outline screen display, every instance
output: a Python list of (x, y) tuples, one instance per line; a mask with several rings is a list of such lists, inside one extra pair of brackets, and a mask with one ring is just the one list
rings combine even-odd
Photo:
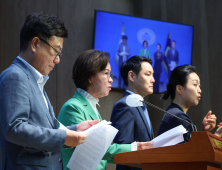
[(135, 55), (147, 57), (152, 60), (152, 66), (154, 70), (154, 77), (155, 81), (154, 86), (154, 93), (160, 93), (166, 90), (166, 86), (169, 80), (170, 73), (177, 66), (185, 64), (191, 64), (192, 54), (193, 26), (187, 25), (154, 20), (106, 12), (100, 11), (95, 11), (94, 45), (94, 49), (110, 53), (110, 62), (113, 75), (113, 80), (112, 87), (118, 89), (125, 89), (124, 83), (120, 75), (120, 67), (126, 60)]

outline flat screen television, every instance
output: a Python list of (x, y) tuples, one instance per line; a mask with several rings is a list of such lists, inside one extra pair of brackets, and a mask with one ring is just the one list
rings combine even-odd
[(184, 64), (191, 64), (192, 56), (193, 28), (193, 26), (189, 25), (174, 23), (131, 16), (95, 10), (95, 14), (94, 35), (93, 48), (105, 52), (109, 52), (111, 68), (113, 73), (113, 80), (112, 87), (116, 89), (125, 89), (124, 83), (120, 75), (120, 70), (121, 64), (134, 55), (138, 55), (148, 57), (152, 60), (152, 65), (154, 69), (154, 76), (155, 80), (154, 87), (154, 93), (160, 93), (166, 90), (166, 86), (168, 82), (170, 74), (175, 67)]

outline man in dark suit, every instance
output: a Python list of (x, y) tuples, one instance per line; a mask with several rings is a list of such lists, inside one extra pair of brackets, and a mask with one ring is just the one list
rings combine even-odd
[(178, 66), (179, 58), (179, 52), (175, 49), (176, 45), (176, 41), (174, 39), (171, 44), (171, 49), (168, 50), (167, 55), (168, 69), (169, 67), (168, 72), (168, 77), (170, 77), (170, 75), (174, 68)]
[[(138, 94), (144, 97), (153, 93), (153, 84), (155, 81), (153, 75), (154, 72), (152, 67), (152, 63), (151, 59), (145, 57), (137, 56), (133, 56), (122, 65), (121, 70), (121, 75), (124, 81), (126, 88), (123, 98), (122, 98), (114, 105), (111, 117), (111, 121), (113, 126), (119, 130), (114, 140), (115, 143), (122, 144), (129, 144), (135, 141), (143, 142), (150, 141), (154, 138), (153, 130), (151, 121), (150, 121), (148, 112), (145, 105), (142, 108), (141, 106), (137, 107), (131, 107), (126, 104), (126, 97), (131, 94)], [(139, 168), (136, 168), (121, 165), (117, 165), (117, 170), (135, 170)]]
[(54, 66), (60, 62), (61, 52), (62, 51), (64, 38), (68, 36), (68, 32), (63, 23), (56, 18), (40, 13), (28, 15), (26, 19), (20, 34), (20, 52), (18, 56), (10, 67), (2, 72), (0, 76), (0, 134), (1, 170), (62, 170), (62, 161), (61, 148), (65, 145), (74, 147), (82, 143), (84, 143), (86, 136), (77, 133), (73, 130), (84, 130), (99, 121), (84, 122), (80, 124), (67, 127), (68, 129), (62, 128), (58, 129), (56, 120), (52, 106), (44, 89), (44, 85), (48, 79), (48, 74), (53, 70)]

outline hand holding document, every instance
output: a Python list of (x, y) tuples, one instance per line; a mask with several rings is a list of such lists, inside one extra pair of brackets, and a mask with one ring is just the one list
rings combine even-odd
[(154, 147), (152, 148), (156, 148), (159, 147), (175, 145), (184, 141), (184, 139), (183, 134), (188, 132), (186, 130), (183, 126), (184, 125), (180, 125), (174, 128), (169, 130), (153, 139), (152, 141), (154, 142)]
[(87, 135), (87, 137), (84, 144), (77, 146), (70, 159), (68, 163), (67, 167), (72, 170), (96, 170), (96, 169), (105, 153), (112, 142), (118, 131), (118, 130), (110, 125), (111, 123), (104, 120), (103, 121), (82, 132), (77, 132), (79, 133)]

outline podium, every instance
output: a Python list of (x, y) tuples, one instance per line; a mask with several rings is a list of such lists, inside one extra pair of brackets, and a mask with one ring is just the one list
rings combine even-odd
[(116, 154), (114, 158), (114, 163), (124, 165), (141, 168), (144, 170), (221, 170), (222, 160), (222, 139), (208, 132), (192, 132), (192, 137), (187, 143), (164, 147), (150, 149), (146, 150), (127, 152)]

